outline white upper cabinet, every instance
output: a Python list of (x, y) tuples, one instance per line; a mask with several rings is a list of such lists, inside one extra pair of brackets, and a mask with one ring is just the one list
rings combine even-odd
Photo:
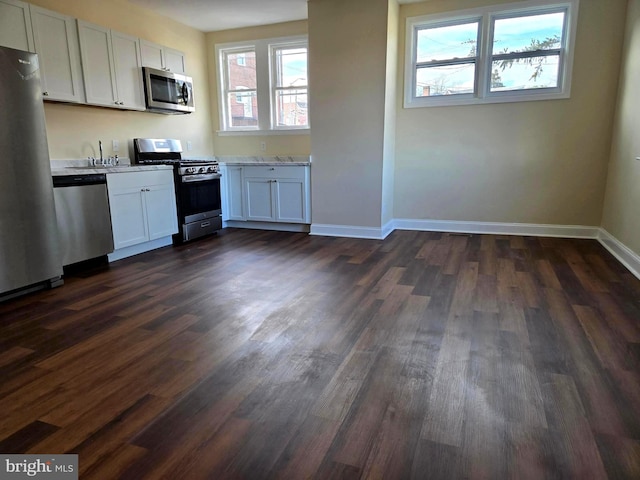
[(87, 103), (113, 107), (118, 106), (112, 48), (109, 29), (80, 20), (77, 20), (78, 26), (86, 96)]
[(165, 67), (168, 71), (179, 73), (185, 73), (185, 56), (183, 52), (182, 52), (165, 47), (164, 51)]
[(185, 54), (179, 51), (52, 11), (18, 0), (0, 0), (0, 46), (38, 53), (39, 59), (43, 99), (48, 100), (87, 104), (129, 110), (146, 110), (142, 69), (142, 65), (184, 74), (185, 68)]
[(141, 54), (142, 58), (143, 66), (146, 66), (158, 69), (164, 69), (164, 54), (162, 46), (146, 40), (141, 39)]
[(71, 102), (84, 102), (84, 93), (81, 73), (82, 69), (79, 49), (76, 19), (32, 5), (30, 10), (36, 51), (39, 56), (41, 72), (41, 80), (44, 99)]
[(26, 51), (35, 52), (32, 28), (29, 8), (29, 4), (18, 0), (0, 0), (0, 45), (7, 47)]
[(94, 24), (78, 20), (78, 26), (84, 78), (87, 103), (116, 108), (140, 110), (145, 110), (142, 80), (139, 40)]
[(185, 73), (185, 57), (184, 53), (143, 39), (141, 41), (142, 64), (149, 67), (179, 73)]
[(119, 100), (124, 108), (143, 110), (145, 109), (145, 103), (142, 76), (142, 65), (140, 53), (139, 39), (112, 30), (111, 35), (116, 83), (116, 88)]

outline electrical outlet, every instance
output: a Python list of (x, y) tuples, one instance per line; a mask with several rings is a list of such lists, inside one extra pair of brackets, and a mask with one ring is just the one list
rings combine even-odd
[(260, 142), (260, 150), (263, 152), (267, 151), (266, 150), (266, 143), (267, 142), (264, 141)]
[(113, 152), (118, 152), (119, 150), (119, 141), (114, 139), (113, 141), (112, 139), (112, 148)]
[(192, 150), (192, 143), (191, 141), (187, 141), (187, 150), (190, 151)]

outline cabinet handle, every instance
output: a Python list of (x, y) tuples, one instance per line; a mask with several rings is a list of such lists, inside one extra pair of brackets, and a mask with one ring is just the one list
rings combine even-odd
[(45, 91), (44, 93), (43, 91), (43, 96), (49, 96), (49, 92)]
[(268, 170), (273, 171), (275, 170), (275, 167), (272, 167)]

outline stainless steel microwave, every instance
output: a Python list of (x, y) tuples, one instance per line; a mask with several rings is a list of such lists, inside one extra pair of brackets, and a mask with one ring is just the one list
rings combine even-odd
[(148, 111), (159, 113), (172, 114), (185, 114), (195, 111), (193, 87), (193, 82), (191, 77), (181, 74), (149, 67), (143, 67), (143, 72), (146, 106)]

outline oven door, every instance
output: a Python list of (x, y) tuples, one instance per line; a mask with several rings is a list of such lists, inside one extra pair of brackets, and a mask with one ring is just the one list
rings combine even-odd
[(198, 175), (193, 176), (183, 176), (178, 178), (178, 188), (180, 219), (183, 224), (185, 224), (219, 216), (221, 215), (221, 200), (220, 179), (220, 175), (207, 175), (205, 179), (197, 179)]

